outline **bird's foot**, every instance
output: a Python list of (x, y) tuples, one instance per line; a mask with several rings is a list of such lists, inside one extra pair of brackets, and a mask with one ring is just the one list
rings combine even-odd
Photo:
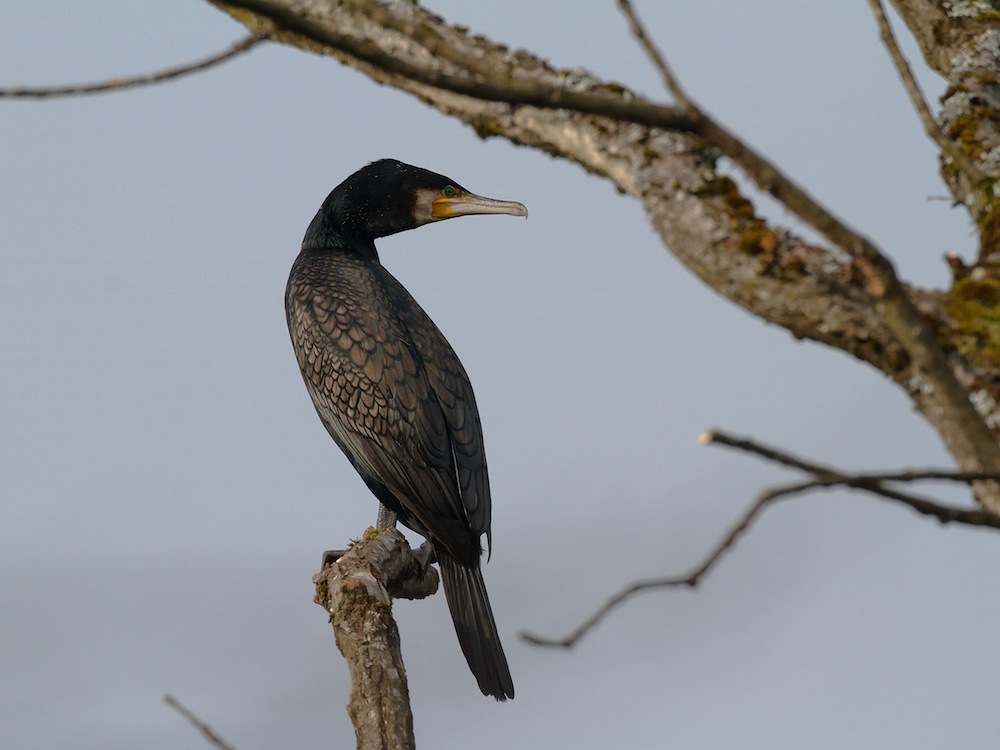
[(413, 556), (422, 570), (426, 570), (428, 566), (437, 561), (436, 553), (432, 544), (425, 540), (418, 548), (412, 551)]
[[(420, 546), (415, 549), (411, 550), (414, 559), (420, 568), (422, 573), (432, 564), (437, 562), (436, 553), (432, 544), (425, 540)], [(333, 564), (347, 553), (350, 550), (344, 549), (337, 550), (328, 550), (323, 553), (321, 569)]]

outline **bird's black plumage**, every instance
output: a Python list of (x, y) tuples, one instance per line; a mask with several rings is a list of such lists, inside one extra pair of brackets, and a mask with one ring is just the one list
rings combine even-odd
[(490, 538), (491, 502), (480, 420), (469, 378), (446, 338), (402, 285), (381, 266), (373, 240), (433, 221), (473, 213), (528, 214), (522, 204), (484, 199), (439, 174), (391, 160), (380, 160), (360, 169), (331, 192), (308, 228), (286, 288), (286, 315), (294, 349), (310, 396), (324, 425), (381, 504), (433, 544), (441, 569), (443, 585), (461, 647), (483, 693), (503, 700), (513, 697), (513, 685), (480, 571), (481, 536)]

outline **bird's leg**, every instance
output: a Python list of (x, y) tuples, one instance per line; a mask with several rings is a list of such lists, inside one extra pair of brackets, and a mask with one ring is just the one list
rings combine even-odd
[[(426, 570), (429, 565), (437, 561), (434, 547), (430, 541), (424, 541), (418, 548), (412, 551), (413, 556), (422, 570)], [(376, 528), (380, 529), (387, 528), (395, 528), (398, 514), (381, 503), (380, 502)]]
[(379, 508), (376, 525), (376, 529), (392, 528), (396, 528), (397, 518), (397, 513), (388, 509), (386, 506), (380, 503)]

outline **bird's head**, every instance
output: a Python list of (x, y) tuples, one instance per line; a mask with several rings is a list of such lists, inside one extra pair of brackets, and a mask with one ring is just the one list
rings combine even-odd
[(307, 231), (303, 246), (320, 247), (338, 246), (345, 241), (354, 241), (372, 245), (375, 239), (441, 220), (474, 214), (503, 214), (527, 217), (528, 211), (522, 203), (487, 198), (473, 193), (445, 176), (391, 159), (383, 159), (369, 164), (348, 177), (330, 193)]

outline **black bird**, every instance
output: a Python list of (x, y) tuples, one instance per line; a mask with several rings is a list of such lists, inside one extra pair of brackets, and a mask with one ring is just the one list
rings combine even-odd
[(449, 342), (405, 288), (381, 264), (373, 240), (435, 221), (471, 214), (528, 215), (521, 203), (495, 200), (473, 194), (445, 176), (386, 158), (356, 171), (329, 194), (308, 228), (286, 287), (286, 317), (293, 345), (308, 392), (325, 427), (380, 502), (379, 526), (393, 525), (397, 519), (429, 540), (440, 566), (443, 586), (460, 645), (482, 692), (503, 701), (515, 695), (481, 572), (482, 534), (490, 544), (491, 501), (480, 420), (470, 380)]

